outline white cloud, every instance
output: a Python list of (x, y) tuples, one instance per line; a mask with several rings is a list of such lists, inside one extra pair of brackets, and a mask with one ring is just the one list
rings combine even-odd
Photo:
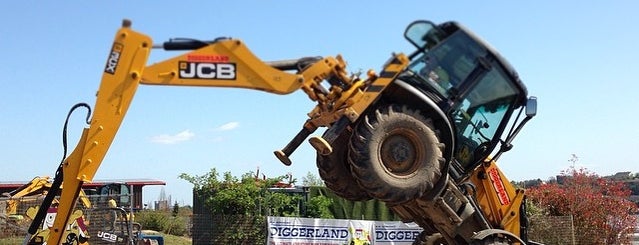
[(214, 129), (217, 131), (227, 131), (235, 129), (239, 127), (239, 122), (231, 122), (224, 124)]
[(166, 144), (175, 144), (180, 142), (187, 141), (193, 138), (195, 134), (190, 131), (188, 129), (173, 135), (169, 135), (165, 134), (154, 136), (150, 140), (155, 143)]

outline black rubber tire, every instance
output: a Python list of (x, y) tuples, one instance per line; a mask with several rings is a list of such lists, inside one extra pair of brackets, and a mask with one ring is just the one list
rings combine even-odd
[(439, 245), (448, 244), (441, 234), (440, 233), (430, 234), (424, 231), (422, 231), (412, 244), (413, 245)]
[(341, 135), (332, 143), (333, 151), (330, 155), (325, 156), (318, 153), (317, 155), (316, 162), (320, 176), (327, 187), (337, 195), (345, 199), (352, 201), (366, 201), (372, 199), (363, 188), (361, 188), (353, 176), (350, 168), (348, 164), (348, 142), (350, 134), (346, 133)]
[(516, 244), (507, 239), (502, 237), (488, 237), (480, 241), (477, 241), (470, 244), (472, 245), (505, 245)]
[(441, 170), (445, 163), (442, 153), (445, 145), (440, 142), (431, 120), (424, 117), (419, 111), (411, 109), (405, 106), (392, 105), (385, 107), (380, 107), (371, 114), (366, 116), (357, 126), (350, 142), (349, 160), (353, 174), (360, 185), (373, 197), (392, 204), (402, 203), (420, 197), (432, 189), (434, 185), (441, 176)]

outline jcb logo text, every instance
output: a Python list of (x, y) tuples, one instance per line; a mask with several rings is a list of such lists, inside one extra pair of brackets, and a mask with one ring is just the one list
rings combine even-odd
[(233, 63), (216, 63), (194, 62), (179, 62), (179, 77), (185, 79), (209, 79), (232, 80), (236, 80), (236, 65)]
[(99, 231), (97, 233), (97, 237), (98, 237), (105, 241), (113, 242), (117, 242), (119, 239), (117, 235), (111, 233)]

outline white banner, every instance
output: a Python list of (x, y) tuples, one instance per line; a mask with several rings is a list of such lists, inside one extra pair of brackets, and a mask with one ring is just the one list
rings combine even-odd
[(422, 229), (413, 223), (407, 224), (400, 222), (381, 222), (357, 220), (323, 219), (302, 218), (294, 217), (268, 217), (268, 223), (267, 227), (268, 231), (267, 242), (268, 245), (363, 245), (380, 244), (384, 245), (403, 244), (411, 244), (417, 237)]
[(397, 221), (388, 222), (376, 221), (375, 224), (373, 241), (374, 239), (374, 244), (380, 245), (381, 244), (385, 245), (398, 244), (411, 244), (416, 240), (423, 229), (414, 223), (405, 223)]

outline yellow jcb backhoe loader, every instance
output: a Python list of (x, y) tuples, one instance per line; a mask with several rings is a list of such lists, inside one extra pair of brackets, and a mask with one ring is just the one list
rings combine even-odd
[[(346, 63), (340, 55), (333, 57), (314, 57), (268, 62), (259, 59), (238, 39), (220, 38), (210, 41), (183, 39), (154, 44), (151, 38), (132, 29), (130, 21), (126, 20), (116, 34), (106, 62), (93, 113), (87, 113), (87, 124), (77, 146), (59, 165), (52, 188), (64, 183), (56, 218), (46, 244), (59, 244), (63, 239), (64, 229), (82, 184), (92, 180), (116, 134), (139, 85), (161, 85), (246, 88), (277, 94), (288, 94), (301, 88), (315, 104), (302, 128), (284, 148), (274, 153), (286, 166), (291, 164), (289, 157), (302, 142), (321, 127), (326, 128), (322, 136), (313, 136), (308, 141), (317, 151), (317, 167), (327, 186), (341, 196), (353, 200), (379, 199), (385, 202), (406, 221), (414, 221), (425, 229), (418, 242), (456, 244), (527, 244), (523, 191), (514, 189), (493, 162), (504, 152), (511, 149), (513, 139), (536, 113), (536, 97), (528, 97), (526, 88), (511, 65), (492, 47), (457, 22), (437, 24), (427, 21), (416, 21), (408, 25), (404, 37), (416, 48), (407, 55), (400, 53), (394, 54), (384, 63), (380, 72), (368, 71), (365, 78), (346, 72)], [(187, 52), (147, 66), (151, 49), (182, 50)], [(24, 241), (31, 241), (51, 200), (48, 196)], [(91, 108), (86, 104), (77, 104), (69, 113), (80, 107)]]

